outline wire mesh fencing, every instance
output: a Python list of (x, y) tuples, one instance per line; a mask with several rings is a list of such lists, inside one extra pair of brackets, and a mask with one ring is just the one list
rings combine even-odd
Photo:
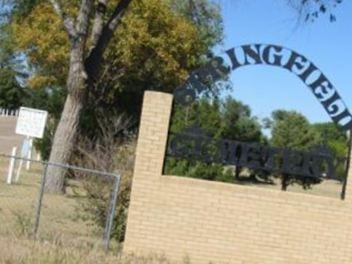
[[(109, 249), (114, 226), (114, 221), (121, 177), (116, 174), (69, 165), (52, 163), (8, 155), (0, 154), (0, 172), (3, 177), (0, 178), (0, 236), (28, 236), (32, 238), (59, 243), (64, 243), (70, 246), (79, 246), (86, 245), (92, 247), (103, 245), (105, 249)], [(50, 166), (67, 170), (65, 194), (59, 195), (45, 192), (45, 185), (49, 177), (48, 173)]]

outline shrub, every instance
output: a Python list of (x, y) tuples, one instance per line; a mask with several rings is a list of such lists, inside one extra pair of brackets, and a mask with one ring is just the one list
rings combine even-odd
[[(129, 121), (123, 117), (119, 117), (113, 123), (106, 119), (100, 122), (100, 133), (95, 140), (85, 137), (80, 137), (77, 152), (76, 164), (80, 166), (106, 172), (113, 172), (118, 173), (121, 177), (120, 187), (118, 197), (118, 201), (115, 214), (112, 237), (119, 241), (123, 241), (124, 237), (127, 216), (127, 212), (129, 204), (134, 158), (135, 140), (133, 135), (129, 135), (121, 136), (121, 132), (129, 126)], [(81, 181), (84, 192), (85, 199), (80, 199), (80, 210), (84, 219), (88, 221), (91, 221), (101, 228), (105, 228), (106, 221), (108, 214), (112, 191), (114, 184), (114, 178), (94, 175), (90, 175), (86, 173), (77, 173), (75, 172), (73, 176)]]

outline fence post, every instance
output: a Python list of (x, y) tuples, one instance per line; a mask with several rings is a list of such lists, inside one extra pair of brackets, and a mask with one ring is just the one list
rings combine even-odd
[(12, 182), (13, 173), (15, 164), (15, 158), (17, 150), (17, 147), (13, 147), (11, 156), (13, 156), (10, 159), (9, 169), (8, 174), (7, 180), (7, 184), (11, 184)]
[(108, 214), (107, 216), (105, 230), (103, 240), (104, 246), (106, 251), (108, 251), (109, 250), (111, 234), (115, 215), (116, 206), (118, 198), (119, 189), (120, 183), (120, 175), (118, 175), (115, 179), (111, 197), (110, 202)]
[(44, 170), (42, 176), (40, 189), (38, 199), (36, 211), (36, 216), (33, 233), (34, 238), (36, 239), (40, 221), (40, 217), (41, 213), (42, 203), (44, 191), (46, 179), (47, 174), (47, 170), (49, 165), (50, 164), (46, 163), (45, 164)]

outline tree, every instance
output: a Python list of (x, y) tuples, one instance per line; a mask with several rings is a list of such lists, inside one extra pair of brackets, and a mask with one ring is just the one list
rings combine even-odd
[(222, 137), (224, 138), (246, 142), (263, 142), (264, 139), (261, 130), (261, 126), (259, 122), (256, 117), (252, 116), (251, 110), (249, 106), (242, 103), (243, 102), (238, 101), (231, 97), (227, 97), (224, 102), (222, 109), (222, 113), (223, 123), (224, 128), (222, 132)]
[(0, 108), (5, 108), (13, 110), (15, 110), (22, 106), (24, 101), (27, 96), (25, 90), (21, 87), (16, 79), (16, 73), (12, 70), (8, 68), (0, 68)]
[[(313, 124), (313, 128), (319, 136), (320, 140), (320, 144), (328, 147), (332, 152), (335, 157), (339, 159), (343, 159), (347, 157), (349, 149), (348, 144), (348, 138), (346, 133), (339, 127), (336, 124), (329, 122), (325, 123), (321, 123)], [(337, 167), (336, 174), (339, 179), (344, 179), (346, 176), (346, 167), (344, 163), (340, 163)]]
[(26, 73), (21, 65), (22, 61), (16, 54), (14, 50), (13, 36), (11, 28), (8, 23), (9, 21), (7, 15), (10, 7), (4, 7), (2, 12), (3, 12), (0, 16), (0, 107), (11, 109), (17, 109), (22, 106), (24, 102), (28, 96), (28, 91), (21, 86), (21, 80), (23, 83), (23, 79), (27, 77)]
[[(200, 127), (205, 136), (212, 138), (215, 141), (220, 138), (223, 130), (223, 123), (221, 109), (221, 101), (216, 98), (209, 98), (203, 97), (192, 104), (186, 107), (175, 105), (174, 112), (171, 121), (171, 125), (170, 129), (171, 133), (180, 133), (185, 132), (185, 129), (193, 127)], [(189, 157), (190, 158), (180, 160), (172, 158), (167, 158), (164, 169), (167, 174), (184, 176), (215, 181), (232, 182), (233, 178), (231, 171), (226, 169), (220, 164), (205, 162)]]
[[(61, 120), (57, 129), (50, 160), (58, 162), (68, 162), (79, 126), (79, 120), (83, 112), (94, 112), (94, 107), (103, 107), (107, 109), (112, 106), (120, 110), (135, 114), (139, 106), (144, 89), (153, 89), (171, 91), (181, 83), (187, 76), (189, 71), (199, 66), (202, 61), (198, 58), (208, 51), (210, 43), (217, 43), (218, 39), (206, 42), (198, 36), (198, 29), (186, 15), (172, 13), (164, 1), (152, 1), (141, 1), (130, 6), (127, 2), (132, 1), (121, 1), (114, 7), (110, 4), (103, 13), (101, 2), (96, 12), (96, 20), (88, 21), (86, 12), (94, 10), (88, 8), (86, 1), (82, 1), (80, 9), (70, 8), (63, 6), (54, 6), (57, 14), (61, 14), (61, 22), (46, 3), (40, 0), (26, 17), (14, 25), (16, 32), (19, 47), (27, 51), (37, 74), (28, 82), (34, 87), (57, 86), (65, 86), (64, 81), (67, 76), (67, 89), (68, 93)], [(72, 19), (76, 11), (82, 21), (92, 25), (91, 38), (88, 40), (88, 28), (85, 23), (81, 24), (84, 34), (83, 39), (75, 40), (72, 36)], [(57, 192), (63, 188), (63, 174), (62, 170), (51, 169), (47, 187), (49, 191)], [(103, 14), (106, 18), (111, 12), (113, 17), (109, 20), (98, 21)], [(129, 5), (129, 13), (122, 21), (120, 18)], [(65, 25), (66, 35), (60, 29), (63, 20)], [(90, 108), (83, 105), (84, 100), (91, 103)], [(117, 34), (113, 36), (110, 26), (116, 29)], [(100, 31), (94, 30), (98, 24), (103, 27)], [(70, 53), (70, 65), (65, 62)], [(70, 15), (62, 14), (63, 10), (67, 10)], [(78, 24), (73, 28), (77, 33)], [(34, 42), (36, 49), (31, 48)], [(202, 26), (206, 26), (203, 19)], [(107, 48), (108, 43), (113, 44)], [(65, 74), (66, 70), (70, 73)]]
[(287, 0), (288, 4), (292, 7), (298, 12), (299, 18), (300, 20), (304, 20), (306, 22), (313, 22), (317, 19), (322, 15), (328, 15), (329, 17), (330, 22), (334, 22), (336, 21), (336, 17), (333, 11), (337, 6), (343, 3), (343, 0)]
[(261, 130), (261, 126), (257, 118), (252, 115), (250, 107), (231, 97), (220, 99), (215, 94), (215, 97), (203, 97), (186, 107), (175, 105), (175, 110), (173, 114), (171, 128), (171, 132), (181, 132), (185, 129), (192, 126), (199, 125), (202, 130), (210, 136), (216, 139), (223, 138), (247, 142), (259, 142), (264, 140)]
[[(206, 16), (200, 14), (199, 25), (195, 26), (183, 9), (172, 11), (166, 1), (159, 1), (151, 0), (139, 5), (132, 5), (127, 15), (123, 20), (104, 57), (101, 74), (93, 87), (87, 92), (86, 103), (80, 115), (79, 133), (89, 134), (94, 139), (99, 132), (99, 116), (95, 113), (104, 112), (113, 119), (124, 112), (135, 120), (132, 129), (136, 130), (144, 90), (150, 89), (160, 90), (170, 92), (179, 85), (191, 70), (200, 66), (203, 61), (199, 58), (222, 39), (221, 20), (216, 7), (208, 3)], [(25, 18), (21, 17), (25, 11), (20, 11), (21, 16), (15, 15), (19, 17), (13, 25), (18, 50), (25, 51), (28, 63), (34, 70), (28, 84), (39, 97), (45, 96), (49, 102), (40, 105), (43, 109), (46, 105), (52, 119), (50, 131), (45, 132), (45, 137), (37, 143), (43, 153), (43, 158), (50, 151), (51, 131), (56, 129), (56, 125), (60, 117), (66, 95), (65, 80), (67, 79), (69, 43), (66, 34), (61, 28), (61, 23), (49, 5), (44, 3), (36, 6), (26, 13)], [(207, 36), (199, 36), (198, 30), (209, 32)], [(124, 36), (122, 39), (116, 36)], [(54, 105), (59, 107), (49, 107)]]
[[(205, 134), (216, 142), (219, 138), (248, 142), (264, 142), (265, 140), (262, 134), (260, 125), (258, 121), (251, 113), (250, 107), (230, 97), (223, 99), (202, 97), (191, 105), (185, 107), (176, 105), (172, 118), (170, 131), (173, 133), (182, 133), (185, 129), (196, 126), (199, 126)], [(169, 173), (179, 175), (186, 175), (189, 177), (200, 178), (210, 180), (229, 182), (233, 182), (234, 178), (231, 170), (225, 168), (222, 164), (208, 163), (192, 160), (191, 156), (188, 160), (183, 160), (167, 159), (165, 170)], [(236, 179), (239, 179), (239, 175), (241, 171), (242, 167), (236, 167), (235, 174)]]
[[(49, 0), (53, 8), (62, 21), (70, 41), (70, 61), (67, 82), (67, 89), (68, 93), (59, 124), (55, 133), (52, 150), (50, 156), (50, 162), (56, 162), (64, 164), (69, 161), (77, 134), (80, 114), (82, 110), (87, 90), (93, 86), (95, 81), (99, 74), (104, 53), (116, 30), (127, 8), (131, 4), (132, 0), (121, 0), (115, 6), (113, 11), (106, 20), (107, 0), (99, 0), (95, 12), (95, 17), (90, 36), (90, 44), (88, 47), (89, 35), (89, 20), (90, 16), (93, 11), (94, 0), (82, 0), (80, 6), (78, 14), (74, 22), (71, 16), (66, 13), (61, 3), (57, 0)], [(56, 167), (51, 166), (48, 172), (48, 179), (46, 183), (46, 190), (53, 193), (63, 192), (64, 188), (64, 183), (65, 171)]]
[(271, 142), (274, 146), (281, 147), (287, 147), (287, 148), (304, 150), (308, 149), (316, 144), (318, 139), (316, 134), (306, 117), (299, 113), (295, 111), (277, 110), (272, 113), (272, 118), (271, 131), (272, 135)]
[[(343, 156), (347, 154), (347, 145), (346, 143), (348, 139), (346, 134), (340, 127), (335, 124), (331, 122), (326, 122), (328, 123), (319, 123), (313, 124), (313, 128), (319, 135), (321, 144), (327, 144), (334, 150), (335, 154), (339, 156)], [(338, 148), (340, 147), (334, 148), (333, 146), (335, 142), (338, 144), (344, 145), (344, 147)]]
[[(271, 136), (270, 143), (274, 146), (282, 148), (286, 148), (296, 150), (307, 150), (312, 147), (318, 144), (319, 140), (319, 136), (305, 117), (299, 113), (294, 111), (277, 110), (272, 113), (272, 119), (268, 127), (272, 128), (271, 129)], [(294, 175), (283, 174), (279, 175), (281, 179), (282, 190), (286, 190), (289, 185), (297, 182), (304, 187), (308, 187), (311, 183), (315, 183), (314, 179), (306, 178)]]
[[(52, 7), (65, 31), (69, 43), (68, 54), (69, 60), (66, 87), (68, 91), (60, 121), (56, 130), (50, 157), (51, 162), (67, 163), (73, 150), (74, 142), (77, 135), (79, 119), (88, 91), (94, 84), (100, 72), (104, 54), (127, 8), (131, 4), (132, 0), (123, 0), (112, 3), (113, 5), (111, 12), (108, 12), (108, 0), (87, 0), (75, 1), (73, 8), (68, 9), (66, 4), (59, 0), (48, 0)], [(51, 166), (48, 172), (48, 179), (46, 183), (46, 190), (51, 192), (58, 193), (63, 191), (65, 171), (61, 169)], [(44, 1), (36, 0), (30, 1), (13, 1), (14, 9), (29, 12), (38, 5), (44, 4)], [(94, 18), (92, 23), (90, 23), (90, 18), (94, 14)], [(43, 25), (41, 25), (48, 28), (51, 24)], [(18, 20), (23, 18), (17, 16)], [(47, 49), (52, 49), (52, 47), (47, 47)]]
[[(235, 140), (245, 142), (262, 142), (264, 139), (263, 134), (262, 136), (261, 126), (256, 117), (252, 116), (250, 107), (230, 97), (227, 97), (224, 103), (222, 112), (223, 118), (224, 127), (222, 133), (223, 138)], [(235, 179), (239, 180), (242, 169), (240, 166), (236, 166), (235, 173)]]

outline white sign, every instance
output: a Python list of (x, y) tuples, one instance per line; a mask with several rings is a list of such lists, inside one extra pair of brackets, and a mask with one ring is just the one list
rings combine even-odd
[(17, 121), (16, 130), (16, 134), (37, 138), (42, 138), (43, 136), (46, 123), (47, 120), (48, 112), (46, 111), (35, 109), (23, 107), (21, 107), (19, 111), (19, 115)]

